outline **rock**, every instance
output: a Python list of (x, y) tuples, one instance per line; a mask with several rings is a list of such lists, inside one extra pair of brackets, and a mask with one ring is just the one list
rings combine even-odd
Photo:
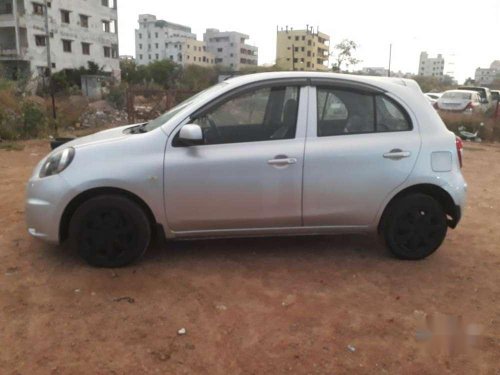
[(217, 306), (216, 304), (216, 309), (222, 311), (228, 310), (227, 309), (227, 307), (226, 306), (222, 304), (218, 304)]
[(133, 303), (135, 303), (135, 299), (131, 297), (125, 296), (124, 297), (120, 297), (116, 298), (113, 299), (114, 302), (118, 302), (125, 301), (132, 304)]
[(78, 293), (77, 294), (81, 292), (81, 289), (76, 289), (75, 288), (74, 293)]
[(355, 352), (356, 350), (355, 346), (354, 346), (350, 344), (347, 346), (347, 349), (351, 352)]
[(293, 305), (296, 301), (296, 297), (297, 296), (289, 294), (291, 295), (287, 295), (287, 296), (282, 302), (282, 306), (285, 307)]
[(180, 328), (177, 332), (178, 335), (182, 336), (187, 334), (187, 330), (184, 328)]

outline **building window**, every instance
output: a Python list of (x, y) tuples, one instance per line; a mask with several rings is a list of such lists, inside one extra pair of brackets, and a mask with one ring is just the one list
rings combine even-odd
[(70, 40), (63, 39), (62, 41), (63, 47), (63, 51), (66, 52), (72, 52), (72, 48), (71, 45), (72, 41)]
[(148, 54), (148, 59), (151, 60), (151, 54)]
[(101, 0), (102, 7), (103, 6), (110, 7), (110, 0)]
[(35, 35), (35, 42), (36, 46), (46, 46), (46, 36), (44, 35)]
[(158, 38), (158, 32), (155, 32), (155, 37)]
[(45, 13), (45, 8), (43, 4), (39, 3), (33, 2), (33, 13), (37, 15), (44, 15)]
[(158, 49), (159, 48), (159, 44), (157, 43), (155, 43), (155, 48)]
[(155, 54), (156, 60), (159, 60), (159, 54)]
[(295, 41), (299, 41), (299, 36), (296, 36), (295, 39)]
[(218, 48), (217, 52), (218, 51), (219, 52), (223, 52), (223, 48)]
[(102, 20), (102, 31), (105, 32), (109, 33), (110, 31), (110, 22), (108, 21)]
[(88, 24), (89, 16), (85, 15), (82, 15), (81, 13), (80, 18), (80, 26), (86, 28), (90, 27), (89, 26)]
[(141, 60), (143, 59), (143, 55), (141, 53), (139, 56), (140, 61)]
[(12, 3), (9, 2), (4, 5), (3, 10), (1, 7), (0, 10), (0, 14), (12, 14), (13, 12), (13, 10)]
[(305, 36), (302, 36), (302, 40), (305, 41)]
[(139, 39), (142, 39), (142, 33), (139, 33), (138, 35)]
[(64, 10), (60, 10), (61, 14), (61, 22), (64, 23), (69, 24), (70, 22), (70, 11)]
[(294, 47), (294, 51), (297, 52), (299, 51), (299, 48), (298, 47)]
[(83, 42), (81, 43), (82, 47), (82, 54), (85, 55), (90, 55), (90, 43)]
[(104, 46), (103, 49), (104, 53), (104, 57), (109, 58), (111, 57), (111, 47), (107, 46)]
[(142, 44), (139, 44), (139, 49), (142, 49)]

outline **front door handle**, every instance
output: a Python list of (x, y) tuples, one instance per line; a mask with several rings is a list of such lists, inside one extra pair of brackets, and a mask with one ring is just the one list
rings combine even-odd
[(295, 158), (288, 158), (284, 157), (286, 158), (277, 158), (269, 160), (266, 162), (270, 165), (280, 166), (287, 165), (295, 164), (297, 163), (297, 159)]
[(390, 152), (383, 154), (383, 157), (388, 159), (397, 160), (398, 160), (409, 157), (411, 156), (411, 152), (407, 151), (404, 151), (400, 149), (392, 149)]

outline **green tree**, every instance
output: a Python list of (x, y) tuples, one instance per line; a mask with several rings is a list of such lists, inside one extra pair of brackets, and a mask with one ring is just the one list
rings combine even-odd
[(344, 39), (333, 47), (333, 51), (331, 54), (334, 60), (332, 67), (333, 72), (340, 72), (344, 71), (348, 69), (350, 65), (355, 65), (362, 62), (354, 56), (359, 46), (356, 42), (348, 39)]

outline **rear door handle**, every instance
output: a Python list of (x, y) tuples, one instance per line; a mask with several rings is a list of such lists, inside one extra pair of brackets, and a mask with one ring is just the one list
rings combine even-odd
[(297, 159), (295, 158), (276, 158), (274, 159), (269, 160), (266, 162), (270, 165), (278, 165), (276, 166), (285, 165), (295, 164), (297, 163)]
[(394, 149), (389, 152), (384, 154), (383, 155), (384, 158), (395, 160), (398, 160), (409, 157), (411, 156), (411, 152), (408, 151), (404, 151), (400, 149)]

